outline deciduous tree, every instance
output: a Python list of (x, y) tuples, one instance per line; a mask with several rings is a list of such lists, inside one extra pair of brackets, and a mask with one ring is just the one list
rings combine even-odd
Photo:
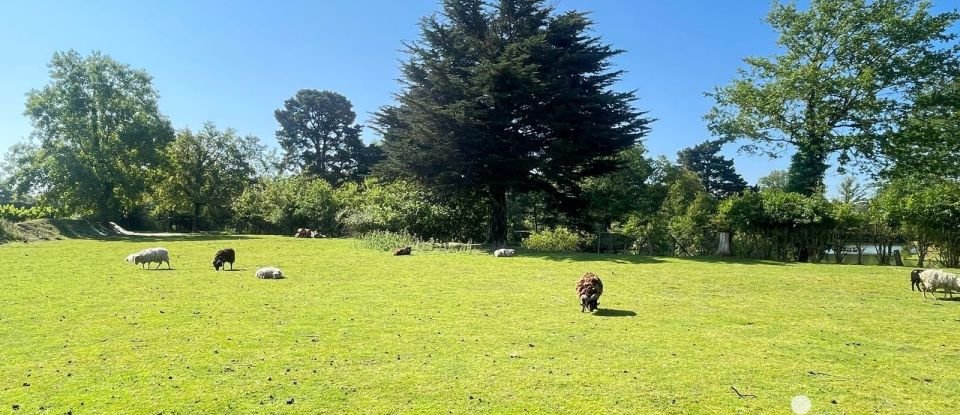
[(950, 28), (960, 17), (956, 11), (935, 14), (927, 0), (811, 0), (808, 10), (800, 10), (795, 2), (775, 4), (766, 20), (779, 35), (778, 43), (783, 53), (772, 57), (750, 57), (745, 59), (746, 67), (732, 83), (715, 91), (716, 105), (707, 116), (711, 131), (726, 139), (745, 139), (751, 141), (745, 148), (775, 153), (788, 147), (796, 150), (792, 157), (787, 190), (810, 195), (818, 193), (831, 156), (837, 155), (840, 167), (857, 160), (875, 161), (881, 153), (882, 137), (897, 129), (904, 113), (913, 106), (916, 93), (958, 72), (960, 49)]
[(132, 68), (98, 52), (85, 57), (74, 51), (55, 53), (49, 66), (51, 81), (46, 87), (29, 92), (25, 113), (32, 122), (37, 145), (24, 159), (24, 170), (16, 175), (21, 190), (33, 189), (41, 194), (42, 199), (63, 213), (118, 220), (142, 202), (142, 196), (147, 184), (145, 173), (156, 166), (161, 151), (172, 139), (173, 133), (168, 121), (160, 112), (157, 105), (158, 95), (152, 84), (152, 79), (145, 71)]

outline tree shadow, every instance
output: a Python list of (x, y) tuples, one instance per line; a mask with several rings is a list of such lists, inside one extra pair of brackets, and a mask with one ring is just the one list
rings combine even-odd
[(785, 266), (789, 264), (788, 262), (784, 262), (773, 260), (768, 260), (748, 258), (725, 257), (715, 256), (698, 256), (696, 257), (678, 257), (678, 259), (695, 262), (715, 264), (729, 264), (752, 265), (764, 265)]
[(620, 255), (587, 253), (550, 253), (530, 251), (518, 252), (516, 256), (542, 259), (551, 261), (564, 262), (572, 261), (577, 262), (603, 262), (623, 264), (646, 264), (663, 263), (664, 261), (655, 257), (634, 255)]
[(633, 311), (628, 310), (608, 309), (602, 308), (596, 310), (593, 314), (594, 316), (605, 317), (630, 317), (635, 316), (638, 314)]
[(234, 240), (242, 240), (251, 239), (254, 237), (243, 235), (226, 235), (204, 234), (188, 234), (186, 235), (153, 236), (151, 235), (117, 235), (95, 239), (99, 241), (108, 242), (127, 242), (132, 243), (155, 242), (172, 242), (195, 241), (202, 242), (211, 241)]

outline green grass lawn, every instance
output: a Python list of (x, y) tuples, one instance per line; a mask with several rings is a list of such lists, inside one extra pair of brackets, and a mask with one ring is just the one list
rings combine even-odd
[[(244, 413), (458, 413), (791, 414), (791, 399), (804, 394), (812, 403), (811, 414), (960, 414), (960, 301), (925, 301), (909, 288), (909, 268), (845, 266), (594, 255), (565, 256), (522, 253), (514, 258), (431, 252), (402, 257), (360, 248), (352, 240), (305, 240), (277, 237), (246, 237), (234, 239), (76, 240), (0, 245), (0, 413), (145, 414)], [(581, 313), (573, 286), (586, 270), (600, 274), (606, 287), (597, 314)], [(146, 271), (123, 261), (127, 254), (152, 246), (168, 247), (175, 270)], [(239, 272), (215, 272), (210, 262), (216, 249), (229, 246), (237, 250)], [(288, 279), (256, 280), (254, 270), (267, 265), (280, 266)]]

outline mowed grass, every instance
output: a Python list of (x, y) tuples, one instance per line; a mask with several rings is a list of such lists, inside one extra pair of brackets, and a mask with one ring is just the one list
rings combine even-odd
[[(909, 289), (909, 268), (820, 265), (592, 255), (549, 255), (526, 253), (514, 258), (432, 252), (403, 257), (361, 248), (352, 240), (304, 240), (280, 237), (244, 237), (235, 239), (77, 240), (0, 245), (0, 413), (145, 414), (243, 413), (461, 413), (722, 414), (791, 413), (791, 399), (802, 394), (812, 401), (811, 414), (944, 414), (960, 412), (960, 301), (924, 301)], [(586, 270), (600, 274), (606, 286), (597, 315), (581, 313), (574, 292), (575, 281)], [(122, 261), (126, 255), (154, 245), (170, 249), (174, 270), (147, 271)], [(216, 249), (236, 248), (239, 272), (215, 272), (210, 264)], [(281, 266), (288, 279), (256, 280), (254, 270), (267, 265)]]

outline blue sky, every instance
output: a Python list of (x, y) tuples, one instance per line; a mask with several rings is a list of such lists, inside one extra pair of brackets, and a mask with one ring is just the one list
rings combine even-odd
[[(32, 127), (23, 115), (26, 92), (50, 82), (46, 66), (55, 51), (74, 49), (85, 55), (95, 49), (151, 74), (160, 96), (160, 108), (176, 128), (198, 128), (205, 120), (258, 137), (272, 147), (277, 124), (272, 113), (299, 89), (333, 90), (352, 100), (360, 122), (364, 124), (378, 107), (392, 102), (392, 94), (397, 91), (398, 63), (403, 58), (401, 42), (418, 39), (417, 19), (440, 9), (436, 0), (372, 1), (149, 1), (85, 1), (81, 2), (21, 1), (0, 3), (0, 153), (30, 133)], [(772, 4), (766, 0), (683, 0), (659, 1), (601, 0), (556, 0), (558, 10), (592, 11), (596, 32), (606, 42), (627, 52), (614, 59), (617, 68), (627, 71), (617, 88), (637, 90), (637, 107), (657, 119), (645, 143), (651, 156), (663, 154), (675, 160), (676, 151), (710, 138), (702, 118), (714, 102), (703, 94), (732, 80), (744, 57), (776, 54), (775, 33), (762, 21)], [(724, 151), (735, 158), (737, 168), (751, 184), (774, 168), (786, 168), (787, 160), (737, 154), (733, 145)], [(379, 138), (368, 129), (363, 136), (368, 141)]]

